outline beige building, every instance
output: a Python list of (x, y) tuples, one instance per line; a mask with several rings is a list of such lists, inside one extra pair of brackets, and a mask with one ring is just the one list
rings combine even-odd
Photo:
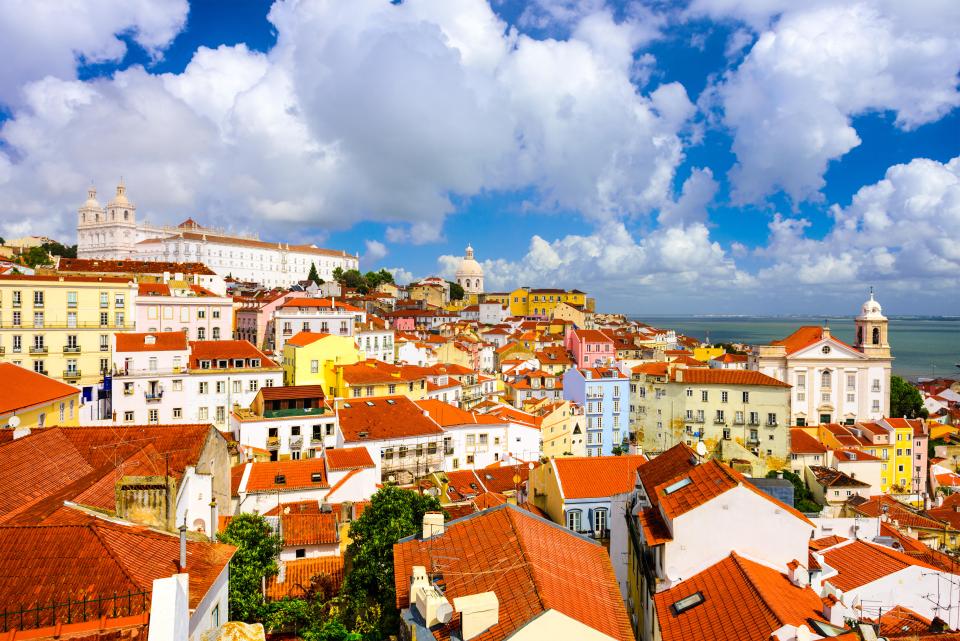
[(136, 282), (123, 278), (40, 275), (0, 275), (0, 361), (10, 362), (61, 381), (80, 386), (94, 384), (111, 368), (113, 336), (115, 332), (134, 331), (134, 305), (138, 290)]
[(856, 340), (851, 346), (831, 335), (830, 327), (804, 326), (786, 338), (755, 349), (749, 360), (749, 368), (790, 384), (792, 388), (790, 423), (801, 426), (834, 423), (853, 424), (858, 421), (873, 421), (888, 416), (892, 359), (888, 336), (888, 320), (882, 314), (881, 307), (870, 292), (870, 299), (863, 304), (860, 315), (856, 317)]
[(647, 453), (663, 452), (679, 442), (691, 445), (703, 440), (710, 451), (721, 441), (735, 441), (756, 455), (771, 469), (784, 467), (789, 456), (789, 385), (758, 372), (687, 367), (664, 364), (663, 368), (638, 367), (631, 376), (631, 400), (635, 437)]

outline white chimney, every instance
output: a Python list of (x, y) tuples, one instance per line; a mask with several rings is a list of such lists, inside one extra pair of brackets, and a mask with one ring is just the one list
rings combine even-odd
[(804, 588), (809, 585), (809, 574), (806, 568), (801, 565), (796, 561), (792, 561), (788, 566), (790, 580), (796, 587)]
[(443, 535), (445, 528), (443, 512), (428, 512), (424, 514), (422, 524), (422, 538), (425, 540), (437, 536)]
[(499, 603), (495, 592), (484, 592), (476, 594), (453, 599), (454, 609), (461, 614), (461, 636), (464, 641), (472, 639), (499, 622)]

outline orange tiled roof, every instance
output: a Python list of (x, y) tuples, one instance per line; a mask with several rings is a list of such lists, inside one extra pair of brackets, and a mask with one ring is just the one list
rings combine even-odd
[(887, 509), (887, 515), (891, 521), (897, 521), (901, 527), (909, 527), (940, 530), (944, 529), (946, 524), (934, 518), (927, 516), (887, 495), (872, 496), (868, 501), (852, 506), (856, 511), (866, 516), (877, 517), (881, 512), (884, 505)]
[(345, 441), (350, 443), (415, 436), (438, 436), (444, 432), (439, 425), (424, 414), (422, 410), (411, 400), (402, 396), (389, 396), (370, 399), (354, 399), (343, 404), (338, 412), (340, 425)]
[(173, 274), (182, 274), (217, 275), (214, 271), (202, 263), (194, 262), (183, 263), (127, 260), (85, 259), (60, 257), (57, 267), (58, 272), (132, 273), (155, 274), (162, 274), (166, 272)]
[(647, 363), (636, 366), (631, 371), (636, 374), (643, 374), (655, 376), (666, 376), (669, 368), (669, 363), (665, 362), (654, 362), (652, 363)]
[(329, 487), (323, 458), (264, 462), (256, 462), (240, 465), (251, 465), (246, 487), (246, 492), (264, 492)]
[(327, 461), (327, 466), (329, 470), (344, 470), (362, 468), (374, 467), (375, 465), (367, 449), (363, 447), (352, 447), (350, 448), (337, 448), (325, 450), (324, 455)]
[[(801, 326), (792, 335), (780, 340), (772, 341), (770, 345), (784, 345), (788, 355), (806, 348), (818, 342), (823, 339), (823, 327), (817, 326)], [(854, 349), (842, 341), (831, 335), (830, 340), (851, 349)]]
[[(54, 602), (76, 601), (82, 598), (107, 597), (128, 592), (152, 592), (153, 579), (166, 577), (178, 572), (179, 537), (141, 527), (117, 524), (88, 516), (83, 523), (72, 525), (18, 527), (12, 526), (0, 527), (0, 572), (5, 578), (0, 584), (0, 602), (7, 608), (29, 608)], [(196, 608), (225, 568), (235, 551), (233, 546), (187, 540), (187, 567), (189, 571), (189, 608)]]
[(350, 312), (359, 312), (364, 311), (359, 308), (341, 301), (337, 301), (327, 298), (291, 298), (279, 306), (282, 308), (324, 308), (332, 310), (338, 310)]
[(810, 540), (808, 546), (810, 550), (819, 551), (839, 544), (849, 540), (847, 538), (835, 535), (828, 536)]
[(337, 517), (331, 512), (309, 513), (292, 511), (281, 515), (281, 527), (284, 546), (330, 545), (338, 543)]
[(821, 442), (801, 428), (790, 428), (790, 434), (791, 452), (795, 454), (825, 454), (828, 450)]
[(938, 568), (888, 547), (859, 540), (848, 543), (828, 549), (823, 554), (826, 564), (837, 570), (838, 574), (825, 580), (840, 590), (848, 591), (872, 582), (911, 566), (918, 566), (934, 569)]
[(674, 375), (677, 381), (681, 381), (685, 383), (704, 384), (740, 385), (752, 385), (790, 388), (790, 385), (757, 371), (747, 370), (701, 368), (674, 370)]
[[(554, 609), (619, 641), (633, 641), (633, 634), (609, 557), (604, 548), (509, 503), (447, 524), (444, 534), (425, 541), (415, 538), (405, 539), (394, 546), (394, 574), (397, 607), (406, 608), (410, 603), (410, 576), (414, 565), (430, 565), (430, 558), (445, 557), (444, 588), (448, 599), (486, 591), (495, 591), (499, 601), (499, 621), (482, 635), (483, 641), (500, 641), (509, 637), (547, 609)], [(433, 629), (435, 639), (446, 641), (460, 628), (457, 616), (451, 622)], [(589, 590), (583, 587), (583, 577), (590, 577)], [(465, 556), (464, 549), (472, 552)]]
[(635, 485), (637, 470), (648, 461), (644, 455), (622, 455), (618, 456), (584, 457), (565, 457), (553, 459), (552, 463), (555, 469), (564, 499), (574, 499), (608, 497), (630, 491)]
[(342, 584), (344, 573), (344, 557), (330, 555), (282, 562), (284, 566), (284, 581), (279, 583), (280, 575), (274, 575), (267, 579), (266, 588), (266, 599), (272, 601), (288, 598), (305, 598), (311, 591), (312, 580), (319, 575), (329, 575), (332, 579), (332, 589), (336, 593)]
[[(655, 595), (654, 600), (663, 641), (684, 641), (698, 639), (713, 641), (768, 641), (774, 631), (786, 625), (798, 626), (807, 623), (808, 619), (824, 620), (821, 615), (823, 605), (819, 596), (811, 588), (800, 588), (791, 583), (785, 574), (761, 564), (746, 559), (733, 552), (730, 556), (674, 587)], [(698, 592), (704, 596), (703, 602), (678, 614), (674, 608), (675, 603)]]
[(208, 340), (204, 341), (190, 341), (190, 369), (199, 369), (200, 361), (207, 360), (214, 362), (221, 358), (230, 361), (227, 367), (232, 367), (232, 359), (260, 359), (260, 368), (280, 368), (269, 357), (246, 340)]
[[(14, 412), (39, 404), (48, 403), (71, 396), (79, 394), (79, 389), (11, 363), (0, 363), (0, 415)], [(56, 416), (48, 416), (49, 422), (55, 422)]]
[(332, 334), (324, 333), (319, 333), (302, 331), (286, 340), (285, 344), (299, 347), (303, 347), (314, 343), (330, 336)]
[[(710, 459), (699, 465), (680, 477), (667, 480), (656, 487), (657, 500), (664, 514), (671, 520), (701, 505), (733, 488), (738, 486), (739, 482), (735, 477), (732, 470), (714, 459)], [(684, 477), (689, 479), (690, 483), (674, 491), (668, 493), (667, 489)]]
[(697, 455), (690, 447), (680, 443), (648, 461), (639, 471), (640, 480), (651, 503), (657, 501), (656, 487), (667, 481), (683, 475), (696, 467), (698, 459)]
[(612, 339), (607, 334), (600, 330), (576, 329), (574, 332), (581, 342), (588, 343), (613, 343)]
[(165, 351), (186, 351), (188, 347), (186, 331), (177, 331), (175, 332), (161, 332), (133, 333), (119, 332), (115, 334), (117, 352), (142, 352)]

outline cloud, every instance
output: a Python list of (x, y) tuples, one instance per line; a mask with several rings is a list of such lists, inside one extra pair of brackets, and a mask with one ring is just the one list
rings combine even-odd
[(716, 19), (733, 17), (748, 22), (760, 33), (740, 66), (724, 75), (701, 99), (702, 106), (717, 109), (724, 125), (733, 130), (733, 149), (738, 161), (731, 174), (736, 202), (755, 202), (782, 188), (795, 201), (818, 198), (828, 164), (862, 142), (851, 121), (854, 116), (874, 112), (892, 112), (897, 126), (905, 131), (939, 119), (960, 103), (956, 74), (960, 71), (960, 42), (953, 32), (960, 19), (960, 5), (936, 1), (922, 6), (882, 1), (789, 3), (776, 0), (696, 0), (690, 10)]
[(658, 220), (661, 226), (669, 226), (686, 223), (705, 222), (707, 218), (707, 207), (712, 201), (719, 187), (713, 176), (712, 171), (708, 168), (695, 168), (682, 186), (682, 192), (680, 198), (675, 202), (665, 205), (659, 213)]
[(363, 263), (366, 265), (370, 265), (378, 262), (389, 253), (387, 247), (382, 242), (372, 239), (365, 240), (366, 251), (363, 258)]
[(412, 273), (404, 268), (400, 267), (392, 267), (387, 269), (394, 277), (395, 282), (400, 285), (407, 284), (413, 281), (414, 277)]
[(117, 36), (126, 35), (157, 59), (185, 25), (188, 11), (188, 0), (99, 0), (95, 2), (0, 2), (0, 70), (0, 103), (20, 104), (21, 90), (27, 83), (50, 76), (62, 79), (74, 79), (78, 63), (101, 63), (121, 60), (127, 51), (126, 43)]
[(819, 241), (804, 235), (809, 222), (803, 219), (776, 216), (770, 224), (770, 239), (762, 254), (776, 262), (758, 274), (760, 280), (772, 284), (790, 282), (834, 288), (864, 287), (869, 284), (886, 283), (896, 288), (955, 289), (960, 283), (960, 156), (945, 163), (927, 159), (917, 159), (890, 167), (881, 181), (858, 190), (848, 207), (832, 206), (833, 229)]
[[(304, 228), (345, 229), (364, 219), (388, 224), (388, 242), (431, 242), (442, 238), (444, 218), (455, 209), (453, 200), (493, 191), (530, 190), (535, 208), (579, 212), (597, 221), (647, 214), (669, 201), (674, 172), (684, 156), (680, 132), (695, 111), (681, 85), (672, 82), (643, 95), (633, 83), (635, 48), (653, 34), (635, 11), (616, 21), (606, 9), (584, 13), (572, 24), (569, 39), (536, 40), (507, 27), (484, 0), (389, 3), (380, 0), (276, 2), (268, 15), (277, 32), (277, 45), (265, 55), (241, 45), (199, 49), (183, 73), (156, 75), (136, 66), (104, 79), (80, 81), (64, 70), (23, 85), (23, 100), (0, 130), (0, 221), (40, 213), (37, 232), (70, 238), (88, 181), (110, 186), (122, 174), (140, 215), (168, 224), (193, 214), (207, 222), (270, 233), (281, 222)], [(158, 26), (147, 41), (162, 43)]]

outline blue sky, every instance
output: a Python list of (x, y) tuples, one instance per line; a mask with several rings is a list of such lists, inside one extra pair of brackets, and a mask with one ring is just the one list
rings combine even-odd
[[(637, 313), (842, 313), (856, 309), (870, 284), (876, 286), (890, 313), (960, 314), (960, 216), (958, 91), (959, 50), (940, 8), (908, 14), (868, 0), (846, 3), (695, 0), (689, 3), (540, 0), (448, 3), (424, 2), (293, 3), (204, 1), (155, 3), (136, 0), (106, 20), (91, 9), (59, 20), (99, 26), (87, 30), (51, 24), (42, 44), (12, 30), (48, 19), (22, 7), (6, 22), (22, 63), (0, 79), (0, 213), (0, 234), (49, 233), (68, 240), (86, 183), (93, 178), (104, 202), (121, 173), (141, 216), (173, 224), (189, 215), (207, 222), (257, 231), (268, 240), (309, 241), (362, 254), (364, 269), (393, 268), (403, 278), (450, 273), (468, 241), (487, 270), (487, 289), (527, 285), (578, 287), (596, 294), (603, 310)], [(934, 63), (903, 43), (925, 39)], [(457, 20), (477, 28), (458, 32)]]

